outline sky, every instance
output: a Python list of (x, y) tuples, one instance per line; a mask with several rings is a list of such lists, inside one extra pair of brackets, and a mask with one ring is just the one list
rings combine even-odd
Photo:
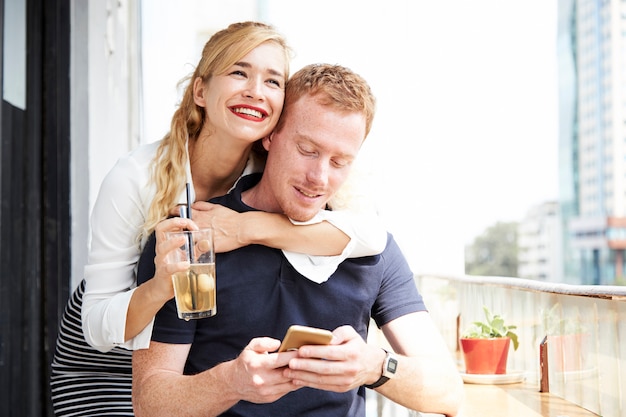
[[(376, 200), (380, 215), (403, 248), (414, 270), (463, 273), (463, 247), (488, 227), (499, 221), (520, 221), (532, 206), (558, 197), (558, 152), (556, 46), (556, 0), (430, 0), (320, 0), (313, 2), (283, 0), (186, 2), (192, 9), (183, 10), (177, 0), (154, 0), (144, 3), (144, 35), (155, 47), (144, 46), (144, 71), (157, 65), (149, 63), (152, 56), (161, 71), (146, 74), (145, 95), (144, 101), (148, 119), (145, 135), (156, 140), (167, 130), (175, 99), (155, 95), (187, 74), (198, 58), (199, 49), (206, 39), (199, 27), (207, 31), (224, 28), (230, 22), (260, 18), (278, 27), (295, 51), (292, 72), (311, 62), (339, 63), (366, 77), (379, 101), (374, 125), (360, 155), (358, 170), (362, 174), (364, 187)], [(255, 11), (254, 4), (264, 6), (259, 18)], [(172, 51), (166, 64), (162, 51)], [(189, 25), (189, 12), (197, 21)], [(172, 27), (178, 37), (172, 38)]]

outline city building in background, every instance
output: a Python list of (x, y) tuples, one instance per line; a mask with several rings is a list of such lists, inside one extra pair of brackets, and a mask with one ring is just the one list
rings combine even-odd
[(624, 79), (626, 60), (626, 17), (621, 0), (559, 0), (558, 44), (559, 64), (559, 199), (563, 231), (563, 255), (564, 259), (563, 282), (575, 284), (596, 284), (609, 285), (623, 282), (625, 265), (624, 252), (626, 245), (626, 141), (624, 126), (626, 119), (626, 83)]
[(544, 203), (531, 208), (518, 227), (518, 277), (550, 282), (559, 282), (562, 275), (562, 268), (563, 262), (561, 248), (561, 225), (558, 203), (553, 201)]

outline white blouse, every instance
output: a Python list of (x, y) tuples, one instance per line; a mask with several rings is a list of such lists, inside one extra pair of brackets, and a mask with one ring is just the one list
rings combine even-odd
[[(147, 348), (151, 337), (153, 322), (146, 326), (140, 334), (125, 342), (124, 337), (127, 312), (131, 297), (136, 287), (136, 268), (145, 240), (139, 241), (138, 236), (147, 216), (148, 210), (156, 192), (150, 180), (151, 164), (160, 142), (140, 146), (120, 159), (103, 180), (91, 217), (92, 236), (88, 262), (83, 272), (86, 285), (82, 308), (82, 324), (86, 342), (104, 353), (117, 345), (131, 350)], [(347, 258), (373, 255), (382, 252), (386, 243), (386, 231), (378, 217), (371, 211), (342, 210), (322, 211), (313, 219), (305, 223), (310, 224), (326, 220), (348, 235), (351, 240), (340, 256), (311, 256), (293, 252), (283, 251), (287, 259), (301, 274), (318, 283), (324, 282), (336, 269), (339, 264)], [(262, 170), (251, 158), (242, 176)], [(186, 203), (186, 195), (184, 191), (179, 197), (179, 204)], [(189, 164), (187, 170), (187, 181), (193, 185)], [(191, 197), (195, 200), (195, 193), (192, 188)]]

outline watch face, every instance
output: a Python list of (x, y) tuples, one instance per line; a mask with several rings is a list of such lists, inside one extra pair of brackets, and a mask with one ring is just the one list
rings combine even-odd
[(396, 359), (390, 358), (387, 364), (387, 371), (391, 373), (395, 373), (397, 368), (397, 361)]

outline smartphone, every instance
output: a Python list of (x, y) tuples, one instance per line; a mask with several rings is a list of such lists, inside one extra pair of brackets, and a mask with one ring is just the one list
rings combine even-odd
[(292, 325), (288, 329), (279, 349), (279, 352), (283, 352), (291, 350), (297, 350), (300, 346), (307, 345), (325, 345), (329, 344), (332, 338), (332, 333), (328, 330), (298, 325)]

